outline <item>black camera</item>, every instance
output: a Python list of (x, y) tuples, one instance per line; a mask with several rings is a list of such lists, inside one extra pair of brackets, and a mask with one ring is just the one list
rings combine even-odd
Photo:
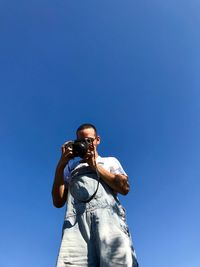
[(71, 144), (73, 153), (75, 157), (79, 157), (83, 158), (87, 152), (90, 144), (94, 141), (93, 140), (92, 138), (81, 138), (83, 139), (78, 139), (73, 141)]

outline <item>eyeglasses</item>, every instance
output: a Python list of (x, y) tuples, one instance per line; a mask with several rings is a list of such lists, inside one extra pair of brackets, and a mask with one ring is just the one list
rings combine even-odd
[(91, 137), (88, 137), (84, 138), (88, 143), (92, 143), (96, 138)]
[(79, 141), (83, 141), (84, 140), (88, 142), (86, 143), (93, 143), (93, 141), (97, 138), (95, 137), (96, 138), (92, 137), (87, 137), (83, 138), (80, 138), (76, 140)]

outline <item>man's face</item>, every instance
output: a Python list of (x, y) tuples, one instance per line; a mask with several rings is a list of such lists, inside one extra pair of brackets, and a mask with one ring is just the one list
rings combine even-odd
[(95, 130), (92, 128), (85, 128), (87, 129), (80, 130), (77, 134), (77, 139), (88, 138), (92, 138), (93, 140), (93, 144), (95, 148), (97, 147), (100, 142), (100, 137), (96, 135)]

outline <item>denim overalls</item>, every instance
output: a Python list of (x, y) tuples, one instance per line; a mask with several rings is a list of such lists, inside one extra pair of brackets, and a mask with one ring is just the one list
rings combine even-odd
[[(68, 266), (81, 267), (116, 267), (120, 266), (125, 267), (138, 267), (135, 252), (133, 248), (131, 239), (125, 217), (125, 212), (118, 199), (110, 187), (100, 179), (95, 171), (88, 166), (84, 166), (80, 168), (73, 170), (71, 174), (71, 178), (68, 186), (67, 209), (63, 226), (63, 234), (56, 267), (64, 267)], [(89, 197), (93, 195), (98, 186), (98, 189), (94, 197), (88, 202)]]

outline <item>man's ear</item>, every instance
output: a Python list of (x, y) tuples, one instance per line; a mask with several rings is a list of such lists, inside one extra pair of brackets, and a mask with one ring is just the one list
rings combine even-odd
[(101, 144), (100, 143), (100, 136), (97, 136), (96, 138), (97, 142), (97, 145)]

